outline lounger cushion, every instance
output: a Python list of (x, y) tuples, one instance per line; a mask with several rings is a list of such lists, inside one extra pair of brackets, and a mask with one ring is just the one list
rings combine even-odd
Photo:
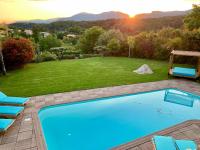
[(12, 124), (14, 121), (13, 119), (0, 119), (0, 132), (7, 130)]
[(0, 115), (7, 115), (12, 116), (16, 116), (23, 111), (24, 107), (12, 106), (0, 106)]
[(153, 140), (156, 150), (176, 150), (176, 147), (174, 139), (172, 137), (164, 136), (155, 136), (154, 135)]
[(6, 96), (8, 97), (0, 98), (0, 103), (7, 104), (14, 104), (23, 105), (30, 99), (26, 98), (14, 97), (10, 97)]
[(173, 67), (173, 75), (181, 76), (188, 77), (196, 77), (196, 69), (190, 68), (175, 67), (174, 69)]
[(190, 140), (176, 140), (176, 144), (178, 148), (178, 150), (197, 150), (197, 146), (195, 142)]

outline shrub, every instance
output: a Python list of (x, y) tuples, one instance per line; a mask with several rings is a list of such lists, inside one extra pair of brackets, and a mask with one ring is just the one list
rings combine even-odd
[(3, 42), (2, 49), (3, 54), (6, 67), (6, 68), (11, 69), (12, 69), (16, 68), (21, 67), (32, 60), (34, 55), (34, 50), (32, 42), (30, 40), (23, 38), (17, 39), (12, 38), (8, 39)]
[(60, 40), (53, 36), (46, 36), (48, 37), (41, 39), (39, 42), (41, 52), (42, 51), (46, 51), (50, 49), (51, 48), (56, 47), (60, 47), (62, 43), (61, 42)]
[(47, 51), (46, 52), (42, 52), (39, 57), (40, 60), (43, 61), (52, 61), (57, 59), (57, 56), (54, 54)]
[(103, 55), (99, 54), (79, 54), (81, 55), (78, 57), (83, 58), (98, 57), (101, 57)]
[(106, 50), (107, 52), (107, 47), (105, 46), (95, 46), (94, 49), (95, 52), (99, 54), (101, 54), (105, 52)]
[(57, 59), (66, 59), (64, 58), (68, 57), (68, 55), (72, 55), (79, 56), (80, 52), (81, 51), (75, 50), (75, 47), (73, 46), (69, 46), (65, 47), (60, 47), (52, 48), (48, 51), (54, 54), (59, 58)]
[(80, 58), (74, 54), (65, 54), (65, 56), (64, 54), (62, 59), (71, 59)]

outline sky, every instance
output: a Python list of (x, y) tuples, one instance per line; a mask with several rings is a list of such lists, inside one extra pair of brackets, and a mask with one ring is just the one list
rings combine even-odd
[(183, 10), (187, 10), (192, 8), (192, 4), (199, 4), (200, 0), (0, 0), (0, 22), (5, 22), (5, 23), (22, 20), (43, 19), (55, 18), (60, 17), (68, 17), (81, 12), (95, 13), (99, 13), (107, 11), (120, 11), (126, 13), (130, 16), (134, 16), (136, 14), (143, 13), (147, 13), (153, 11), (162, 11)]

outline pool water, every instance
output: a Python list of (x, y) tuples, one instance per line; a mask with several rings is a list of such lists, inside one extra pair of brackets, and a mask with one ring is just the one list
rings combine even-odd
[(79, 102), (74, 103), (51, 106), (43, 108), (39, 111), (39, 116), (44, 136), (48, 150), (106, 150), (145, 136), (157, 131), (164, 129), (188, 120), (196, 119), (200, 119), (200, 96), (196, 95), (176, 89), (162, 89), (164, 90), (153, 91), (141, 93), (118, 96), (110, 97)]

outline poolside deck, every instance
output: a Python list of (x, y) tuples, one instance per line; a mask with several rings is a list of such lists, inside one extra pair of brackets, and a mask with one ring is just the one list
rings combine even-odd
[[(200, 84), (192, 81), (180, 79), (174, 80), (167, 80), (155, 82), (145, 83), (112, 87), (103, 88), (87, 90), (62, 93), (53, 94), (41, 96), (32, 97), (25, 110), (17, 119), (13, 126), (4, 134), (0, 134), (0, 150), (45, 150), (45, 145), (42, 134), (41, 129), (37, 115), (38, 110), (42, 107), (50, 105), (58, 104), (83, 100), (102, 97), (139, 92), (165, 88), (177, 88), (198, 94), (200, 95)], [(161, 131), (155, 134), (167, 135), (171, 135), (178, 139), (192, 139), (196, 141), (200, 146), (200, 121), (188, 121), (168, 129)], [(146, 137), (145, 137), (126, 144), (120, 146), (115, 148), (119, 150), (125, 149), (138, 150), (151, 150), (153, 149), (151, 141), (151, 135)]]

